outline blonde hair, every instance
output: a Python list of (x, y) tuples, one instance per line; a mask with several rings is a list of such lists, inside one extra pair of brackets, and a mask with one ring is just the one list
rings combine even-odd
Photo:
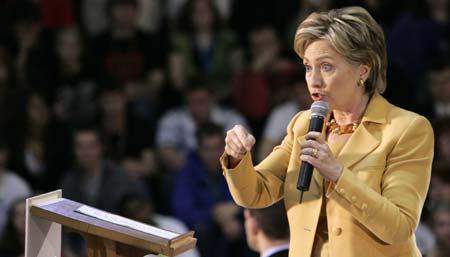
[(386, 86), (386, 80), (387, 60), (385, 43), (383, 30), (366, 10), (360, 7), (347, 7), (345, 8), (331, 10), (327, 12), (313, 13), (308, 16), (297, 28), (294, 41), (294, 49), (299, 56), (303, 58), (306, 47), (314, 41), (322, 39), (328, 40), (339, 54), (343, 56), (351, 63), (356, 65), (363, 64), (368, 65), (371, 69), (369, 76), (365, 84), (366, 93), (373, 94), (376, 90), (380, 93), (384, 93)]

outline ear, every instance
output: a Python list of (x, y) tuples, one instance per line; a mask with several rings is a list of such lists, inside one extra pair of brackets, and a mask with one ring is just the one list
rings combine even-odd
[(246, 224), (246, 228), (250, 234), (255, 235), (258, 233), (259, 229), (259, 227), (255, 218), (251, 216), (248, 210), (245, 210), (244, 213), (245, 220)]
[(257, 235), (260, 230), (260, 229), (256, 220), (252, 217), (250, 220), (250, 222), (249, 227), (252, 234)]
[(360, 78), (364, 80), (365, 81), (367, 80), (369, 76), (371, 71), (371, 67), (370, 66), (365, 64), (361, 64), (359, 67), (359, 72)]

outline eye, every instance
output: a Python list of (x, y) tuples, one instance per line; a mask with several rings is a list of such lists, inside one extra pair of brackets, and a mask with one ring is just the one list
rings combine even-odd
[(325, 63), (321, 65), (321, 69), (327, 72), (332, 70), (333, 68), (333, 66), (332, 65), (328, 63)]
[(304, 64), (305, 72), (307, 72), (311, 71), (311, 66), (307, 64)]

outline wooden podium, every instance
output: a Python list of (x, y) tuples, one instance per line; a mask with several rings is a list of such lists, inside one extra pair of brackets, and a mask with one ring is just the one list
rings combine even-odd
[(80, 234), (86, 240), (88, 257), (141, 257), (148, 254), (160, 254), (172, 257), (195, 247), (196, 240), (193, 236), (193, 231), (183, 234), (179, 234), (134, 221), (87, 206), (77, 202), (62, 198), (62, 190), (52, 192), (27, 199), (25, 257), (61, 257), (61, 251), (62, 225), (69, 231)]

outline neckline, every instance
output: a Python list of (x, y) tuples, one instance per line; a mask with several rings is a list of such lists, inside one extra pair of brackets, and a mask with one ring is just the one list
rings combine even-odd
[(327, 133), (329, 134), (333, 133), (338, 135), (349, 134), (353, 133), (357, 128), (359, 126), (360, 122), (356, 122), (348, 124), (342, 125), (337, 124), (336, 120), (332, 117), (326, 124), (327, 129)]

